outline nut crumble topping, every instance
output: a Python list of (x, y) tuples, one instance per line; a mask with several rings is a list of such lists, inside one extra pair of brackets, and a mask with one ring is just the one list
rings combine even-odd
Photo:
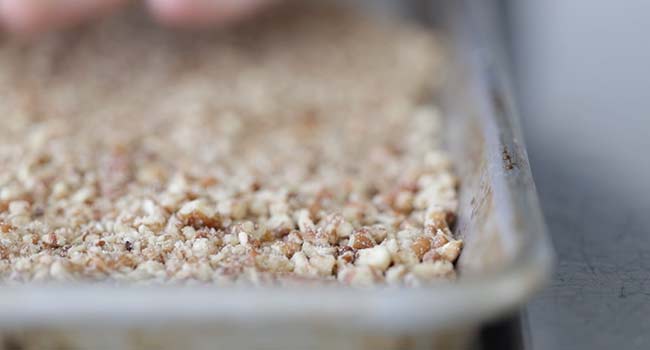
[(278, 10), (253, 23), (217, 33), (174, 33), (149, 25), (136, 14), (127, 13), (74, 32), (55, 34), (36, 43), (0, 41), (0, 280), (7, 284), (34, 281), (104, 280), (129, 283), (283, 284), (311, 280), (360, 286), (382, 284), (415, 286), (434, 280), (454, 278), (454, 264), (463, 246), (451, 233), (457, 207), (457, 182), (446, 154), (440, 150), (441, 126), (439, 111), (426, 100), (441, 69), (439, 45), (429, 32), (415, 26), (334, 8), (302, 5), (289, 11)]

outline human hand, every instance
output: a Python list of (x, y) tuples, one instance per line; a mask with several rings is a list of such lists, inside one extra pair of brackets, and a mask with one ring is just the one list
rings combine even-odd
[[(129, 2), (131, 0), (0, 0), (0, 28), (12, 32), (29, 34), (66, 27), (81, 22), (100, 17)], [(227, 24), (246, 17), (273, 0), (144, 0), (149, 11), (155, 19), (164, 24), (174, 26), (197, 27)]]

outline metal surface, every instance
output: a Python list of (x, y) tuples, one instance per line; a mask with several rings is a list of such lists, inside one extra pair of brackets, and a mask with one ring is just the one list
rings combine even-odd
[[(461, 348), (468, 346), (481, 323), (512, 311), (526, 302), (548, 277), (552, 259), (527, 160), (499, 56), (493, 53), (499, 49), (490, 33), (490, 20), (480, 2), (451, 2), (435, 12), (445, 14), (446, 22), (438, 24), (447, 31), (450, 56), (447, 82), (441, 97), (449, 128), (449, 149), (453, 153), (462, 183), (457, 233), (465, 239), (466, 247), (458, 263), (461, 276), (458, 283), (419, 288), (356, 290), (346, 288), (292, 289), (263, 288), (257, 289), (181, 288), (177, 287), (137, 288), (78, 285), (4, 288), (0, 290), (0, 327), (11, 330), (24, 329), (29, 331), (11, 333), (4, 344), (27, 339), (35, 342), (34, 333), (46, 339), (59, 339), (63, 345), (84, 341), (107, 348), (115, 346), (136, 348), (149, 342), (174, 348), (184, 347), (209, 348), (219, 345), (231, 347), (301, 348)], [(52, 333), (35, 333), (42, 327)]]
[(650, 350), (650, 161), (647, 154), (650, 149), (650, 102), (648, 98), (650, 46), (643, 45), (650, 31), (650, 2), (643, 0), (617, 2), (581, 0), (572, 1), (556, 0), (513, 0), (512, 5), (512, 37), (518, 72), (523, 121), (531, 163), (543, 208), (558, 257), (558, 266), (552, 284), (531, 302), (528, 308), (534, 349), (609, 349)]

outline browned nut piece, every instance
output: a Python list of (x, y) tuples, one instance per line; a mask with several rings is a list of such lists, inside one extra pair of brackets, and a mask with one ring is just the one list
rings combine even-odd
[(355, 249), (366, 249), (375, 246), (375, 242), (367, 231), (362, 229), (352, 235), (350, 238), (348, 245)]
[(202, 187), (207, 188), (215, 185), (219, 183), (219, 182), (216, 178), (211, 176), (207, 176), (200, 179), (200, 182), (199, 182)]
[(340, 260), (346, 263), (350, 263), (348, 264), (354, 263), (355, 259), (355, 253), (352, 251), (348, 251), (344, 253), (339, 255), (338, 258)]
[(422, 259), (423, 256), (431, 249), (432, 245), (431, 239), (427, 237), (423, 236), (419, 237), (412, 243), (411, 248), (418, 258), (418, 259)]
[(414, 196), (412, 192), (408, 191), (400, 191), (395, 194), (392, 203), (392, 207), (395, 211), (400, 212), (405, 214), (409, 214), (413, 209), (413, 202)]
[(4, 222), (0, 222), (0, 232), (3, 233), (8, 233), (13, 230), (15, 229), (15, 227), (9, 224)]
[(427, 227), (431, 227), (435, 229), (444, 229), (449, 226), (448, 217), (448, 211), (437, 211), (439, 210), (432, 211), (430, 210), (426, 212), (425, 224)]

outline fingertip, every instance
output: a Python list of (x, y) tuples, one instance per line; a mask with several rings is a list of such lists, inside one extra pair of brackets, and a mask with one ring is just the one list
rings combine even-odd
[(3, 29), (20, 34), (32, 34), (51, 29), (56, 29), (65, 27), (76, 24), (86, 19), (103, 14), (122, 5), (129, 0), (15, 0), (0, 0), (0, 25)]
[(42, 30), (46, 26), (47, 20), (47, 13), (42, 7), (31, 1), (15, 0), (2, 0), (0, 3), (0, 23), (2, 24), (2, 28), (11, 32), (28, 34)]
[(182, 24), (188, 18), (194, 17), (193, 11), (193, 7), (186, 2), (173, 0), (147, 0), (146, 2), (149, 10), (156, 19), (163, 24), (174, 25)]
[(210, 25), (221, 25), (228, 24), (243, 18), (253, 13), (263, 4), (269, 2), (268, 0), (159, 0), (147, 0), (147, 4), (150, 11), (153, 15), (160, 23), (173, 26), (196, 27), (200, 27)]

